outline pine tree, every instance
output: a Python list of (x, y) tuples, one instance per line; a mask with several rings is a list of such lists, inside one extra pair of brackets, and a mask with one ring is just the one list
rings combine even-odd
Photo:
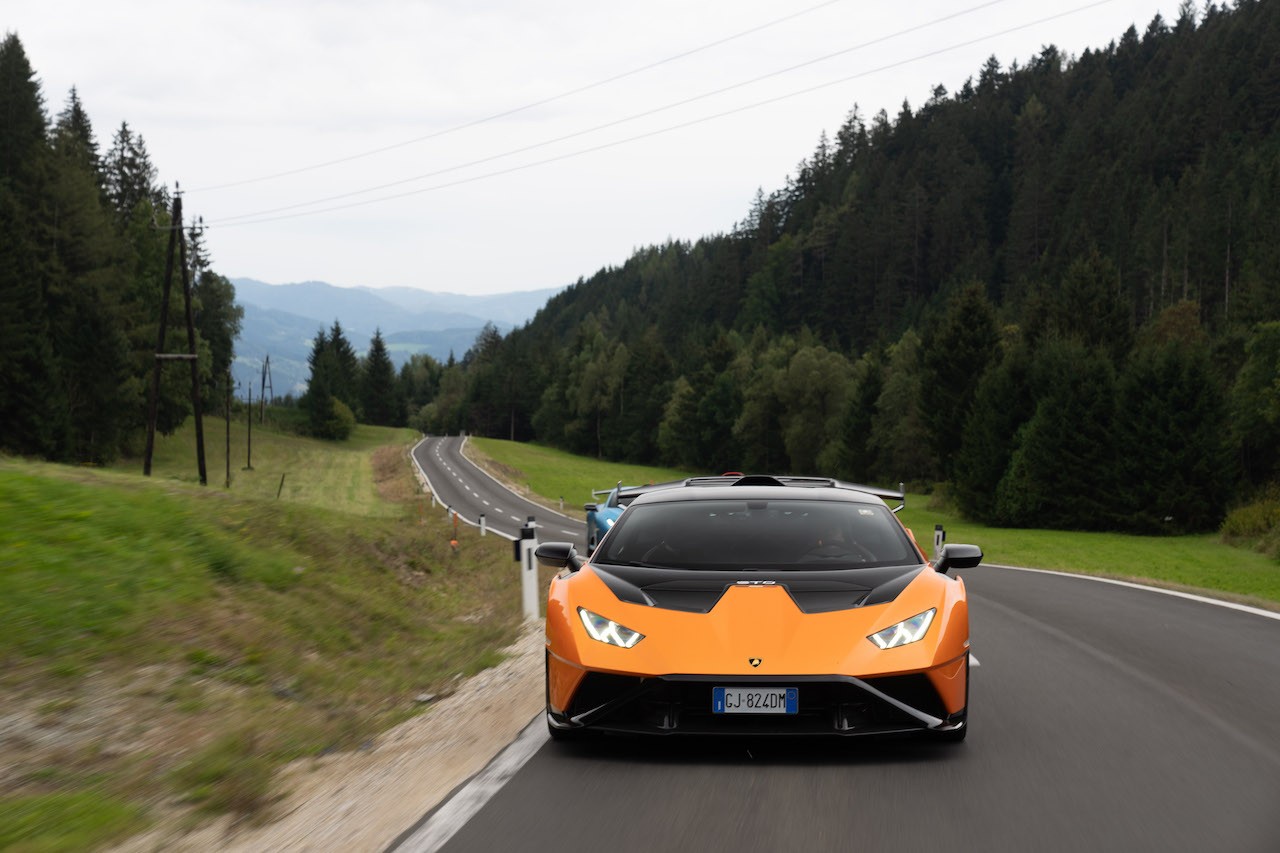
[(926, 426), (933, 451), (945, 474), (950, 470), (954, 456), (960, 447), (964, 425), (971, 411), (978, 381), (997, 355), (997, 330), (994, 311), (981, 284), (973, 283), (962, 288), (949, 300), (943, 318), (927, 327), (921, 346), (921, 400)]
[(335, 319), (330, 329), (325, 349), (333, 355), (333, 374), (329, 384), (329, 392), (359, 416), (360, 395), (359, 390), (359, 360), (353, 347), (346, 337), (339, 321)]
[(132, 131), (127, 122), (122, 122), (114, 136), (112, 146), (105, 159), (105, 182), (107, 198), (116, 215), (117, 221), (123, 224), (133, 217), (141, 204), (148, 202), (153, 208), (162, 208), (165, 204), (163, 192), (157, 187), (157, 172), (149, 157), (143, 138)]
[(314, 340), (312, 351), (308, 358), (310, 373), (307, 390), (303, 396), (301, 406), (307, 411), (310, 433), (316, 437), (344, 441), (355, 427), (356, 419), (350, 408), (334, 392), (334, 386), (342, 381), (342, 367), (331, 338), (321, 329)]
[(226, 380), (235, 358), (234, 343), (240, 333), (245, 309), (235, 302), (235, 287), (226, 277), (206, 268), (198, 274), (193, 289), (193, 298), (196, 310), (195, 321), (197, 334), (203, 346), (207, 348), (209, 357), (205, 365), (207, 372), (205, 399), (215, 406), (223, 394), (215, 394)]
[(868, 483), (878, 480), (879, 474), (874, 468), (874, 457), (870, 445), (870, 438), (875, 416), (875, 405), (883, 389), (883, 367), (880, 354), (873, 351), (862, 358), (854, 367), (854, 389), (849, 401), (841, 427), (842, 447), (835, 471), (837, 476), (857, 482)]
[(92, 175), (96, 183), (101, 187), (104, 179), (102, 161), (97, 140), (90, 120), (78, 95), (76, 88), (72, 87), (69, 93), (66, 105), (56, 119), (53, 134), (53, 146), (55, 151), (65, 156), (73, 158), (87, 171)]
[(380, 426), (398, 426), (404, 424), (404, 406), (394, 368), (379, 329), (375, 331), (361, 371), (361, 397), (364, 422)]
[[(1200, 532), (1214, 529), (1222, 520), (1233, 472), (1222, 424), (1228, 420), (1223, 385), (1212, 367), (1208, 339), (1196, 323), (1187, 334), (1144, 341), (1133, 351), (1118, 382), (1119, 400), (1114, 429), (1119, 445), (1125, 448), (1120, 464), (1125, 483), (1121, 493), (1127, 509), (1122, 520), (1123, 527), (1140, 532)], [(1181, 310), (1194, 321), (1198, 306), (1189, 303), (1166, 310), (1165, 315)]]
[(662, 460), (669, 465), (691, 468), (700, 468), (700, 461), (697, 455), (698, 438), (696, 416), (697, 401), (693, 387), (685, 377), (681, 376), (675, 381), (661, 421), (658, 426), (658, 445)]
[(1245, 358), (1231, 391), (1230, 405), (1232, 438), (1238, 453), (1238, 463), (1247, 486), (1259, 487), (1280, 476), (1280, 322), (1270, 322), (1256, 326), (1245, 345)]
[(52, 274), (48, 294), (52, 343), (57, 361), (67, 434), (62, 452), (78, 461), (105, 462), (114, 457), (124, 441), (128, 407), (129, 347), (120, 312), (119, 294), (124, 288), (121, 242), (103, 201), (96, 163), (96, 144), (89, 121), (73, 90), (54, 127), (49, 198), (52, 214), (47, 224), (52, 249), (51, 266)]
[(1115, 528), (1121, 512), (1118, 503), (1118, 446), (1111, 426), (1116, 408), (1116, 383), (1114, 367), (1102, 352), (1088, 349), (1077, 340), (1055, 340), (1044, 343), (1035, 355), (1032, 370), (1032, 386), (1036, 402), (1033, 415), (1019, 431), (1016, 448), (996, 492), (996, 517), (1001, 525), (1083, 530)]
[(986, 523), (997, 521), (996, 503), (998, 487), (1008, 468), (1016, 447), (1019, 429), (1029, 420), (1035, 408), (1030, 375), (1031, 352), (1022, 345), (1008, 351), (999, 362), (990, 366), (978, 382), (970, 413), (964, 424), (961, 444), (954, 458), (951, 482), (957, 505), (966, 517)]
[(40, 251), (46, 237), (42, 231), (40, 214), (47, 185), (46, 117), (38, 82), (17, 36), (9, 33), (0, 45), (0, 170), (0, 390), (0, 446), (19, 453), (51, 454), (64, 442), (65, 430), (59, 421), (63, 414), (54, 355), (49, 341), (50, 331), (46, 294), (48, 278), (47, 257)]
[(938, 478), (939, 470), (938, 459), (932, 449), (928, 419), (923, 403), (922, 342), (915, 330), (908, 330), (889, 350), (882, 391), (876, 402), (876, 416), (872, 428), (869, 445), (875, 456), (874, 470), (892, 481), (908, 481), (930, 483)]
[(34, 178), (40, 164), (48, 122), (39, 83), (16, 34), (8, 33), (0, 45), (0, 116), (4, 117), (0, 124), (0, 182), (18, 190)]

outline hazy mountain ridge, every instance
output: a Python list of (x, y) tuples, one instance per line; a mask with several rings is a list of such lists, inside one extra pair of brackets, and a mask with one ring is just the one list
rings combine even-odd
[(385, 333), (482, 327), (486, 321), (510, 328), (521, 325), (532, 317), (561, 287), (532, 291), (472, 296), (463, 294), (429, 292), (407, 287), (378, 289), (363, 287), (340, 287), (317, 281), (275, 285), (248, 278), (234, 278), (237, 300), (242, 305), (283, 311), (313, 320), (327, 327), (337, 318), (345, 329), (371, 333), (378, 327)]
[(530, 320), (560, 288), (479, 296), (423, 291), (407, 287), (380, 289), (364, 287), (345, 288), (318, 281), (274, 285), (248, 278), (235, 278), (236, 301), (245, 311), (240, 337), (236, 339), (233, 372), (241, 397), (251, 385), (260, 394), (263, 359), (270, 356), (272, 389), (277, 396), (303, 391), (309, 375), (307, 360), (316, 332), (331, 327), (336, 319), (358, 353), (366, 350), (375, 330), (381, 330), (394, 364), (401, 366), (412, 354), (425, 353), (444, 362), (451, 352), (460, 359), (487, 321), (504, 333)]

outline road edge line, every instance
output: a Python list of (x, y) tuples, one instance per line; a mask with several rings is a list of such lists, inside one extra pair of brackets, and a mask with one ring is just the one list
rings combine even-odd
[(426, 814), (413, 826), (392, 842), (386, 851), (405, 851), (409, 853), (433, 853), (442, 847), (479, 812), (532, 757), (549, 740), (543, 726), (544, 717), (540, 713), (521, 732), (518, 736), (480, 771), (457, 788), (436, 808)]
[(1067, 572), (1063, 571), (987, 563), (983, 563), (983, 567), (1033, 573), (1048, 574), (1088, 580), (1163, 594), (1231, 609), (1280, 621), (1280, 612), (1271, 611), (1239, 603), (1152, 585), (1144, 584), (1087, 574)]

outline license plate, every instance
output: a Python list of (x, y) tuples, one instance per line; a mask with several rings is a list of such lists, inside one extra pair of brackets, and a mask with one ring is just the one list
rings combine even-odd
[(713, 712), (719, 714), (798, 714), (798, 688), (761, 688), (713, 687)]

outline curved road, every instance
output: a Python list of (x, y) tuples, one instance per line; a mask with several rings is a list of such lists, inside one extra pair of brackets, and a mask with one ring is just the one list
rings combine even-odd
[[(1141, 589), (1068, 576), (984, 566), (963, 573), (969, 588), (974, 651), (982, 665), (973, 671), (971, 732), (965, 744), (953, 746), (912, 741), (613, 741), (567, 746), (548, 742), (443, 846), (444, 851), (535, 850), (752, 850), (1038, 850), (1280, 851), (1280, 619)], [(418, 849), (412, 834), (402, 849)]]
[(478, 524), (480, 515), (485, 514), (486, 528), (510, 539), (518, 538), (519, 532), (529, 516), (533, 516), (539, 525), (539, 541), (572, 541), (580, 548), (584, 546), (585, 522), (576, 520), (515, 494), (504, 487), (462, 454), (465, 438), (454, 436), (426, 438), (413, 448), (413, 457), (424, 473), (437, 500), (457, 512), (466, 523)]

